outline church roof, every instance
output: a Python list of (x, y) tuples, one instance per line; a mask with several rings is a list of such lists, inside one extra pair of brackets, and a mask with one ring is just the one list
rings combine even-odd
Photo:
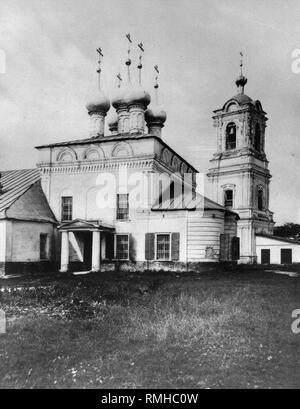
[(76, 140), (67, 141), (37, 146), (34, 148), (38, 149), (58, 147), (68, 146), (75, 145), (83, 145), (93, 143), (105, 143), (111, 141), (141, 140), (151, 138), (155, 139), (170, 150), (174, 154), (175, 154), (193, 170), (193, 172), (198, 173), (198, 170), (196, 169), (187, 161), (158, 136), (151, 134), (146, 134), (142, 133), (132, 134), (129, 133), (127, 134), (106, 135), (104, 136), (94, 137)]
[(300, 241), (287, 238), (273, 235), (268, 234), (264, 233), (256, 233), (256, 237), (257, 236), (270, 239), (273, 240), (294, 244), (296, 244), (300, 245)]
[(183, 201), (181, 196), (176, 197), (170, 201), (168, 197), (169, 191), (167, 194), (162, 196), (163, 200), (160, 204), (156, 203), (152, 208), (152, 210), (157, 211), (162, 211), (185, 210), (194, 210), (198, 209), (211, 210), (217, 210), (234, 214), (238, 217), (238, 214), (234, 212), (229, 210), (225, 207), (200, 194), (196, 192), (196, 196), (194, 200), (190, 194), (188, 200)]
[(2, 186), (0, 193), (0, 212), (7, 209), (23, 194), (35, 183), (40, 180), (40, 173), (38, 169), (23, 169), (19, 170), (15, 170), (1, 171), (1, 175), (0, 182)]
[(253, 103), (254, 105), (254, 101), (248, 96), (244, 94), (238, 94), (231, 98), (232, 101), (232, 99), (236, 101), (240, 104)]
[(46, 198), (41, 187), (40, 178), (40, 173), (38, 169), (22, 169), (20, 170), (14, 170), (2, 171), (0, 180), (1, 184), (0, 197), (0, 218), (4, 218), (20, 220), (57, 223), (54, 214), (50, 208)]

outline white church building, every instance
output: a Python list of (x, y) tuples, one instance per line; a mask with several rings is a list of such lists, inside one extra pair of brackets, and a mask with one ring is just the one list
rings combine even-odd
[[(99, 86), (86, 105), (90, 121), (90, 134), (87, 138), (38, 146), (39, 157), (37, 167), (46, 207), (43, 217), (30, 218), (30, 224), (35, 223), (35, 233), (28, 238), (28, 229), (16, 227), (16, 235), (23, 244), (15, 261), (6, 229), (1, 229), (0, 259), (1, 272), (5, 275), (8, 256), (12, 265), (39, 265), (48, 261), (50, 270), (55, 260), (61, 273), (72, 271), (149, 270), (199, 270), (210, 263), (249, 263), (264, 262), (266, 254), (261, 246), (262, 237), (272, 237), (274, 224), (273, 214), (269, 209), (269, 190), (270, 174), (264, 149), (265, 141), (266, 114), (259, 101), (254, 101), (243, 93), (247, 80), (241, 73), (236, 82), (238, 93), (214, 113), (213, 119), (217, 134), (217, 147), (207, 176), (211, 189), (211, 200), (198, 192), (196, 182), (197, 170), (163, 140), (162, 130), (166, 121), (166, 113), (158, 103), (158, 88), (157, 77), (152, 101), (149, 93), (143, 88), (141, 80), (141, 58), (138, 66), (139, 80), (136, 84), (132, 80), (130, 52), (127, 61), (127, 84), (117, 88), (110, 99), (101, 91), (100, 73), (101, 49), (99, 53)], [(109, 112), (111, 119), (108, 124), (109, 132), (105, 132), (105, 119)], [(34, 183), (26, 184), (29, 194), (37, 179), (33, 178)], [(298, 252), (294, 250), (293, 262), (300, 261)], [(286, 242), (277, 239), (277, 246), (285, 246)], [(299, 249), (299, 243), (289, 243), (291, 247)], [(4, 212), (0, 224), (9, 218)], [(31, 246), (34, 251), (26, 252), (26, 246)], [(34, 210), (34, 199), (30, 207)], [(285, 252), (285, 260), (290, 260)]]

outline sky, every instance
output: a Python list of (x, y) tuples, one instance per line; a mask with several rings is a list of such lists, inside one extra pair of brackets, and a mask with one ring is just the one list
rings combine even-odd
[(205, 174), (209, 167), (209, 160), (216, 149), (216, 136), (212, 121), (212, 111), (219, 108), (236, 93), (235, 79), (239, 72), (239, 51), (244, 53), (244, 72), (248, 79), (244, 92), (254, 99), (259, 99), (269, 118), (266, 131), (266, 151), (272, 176), (270, 188), (270, 210), (275, 212), (274, 219), (279, 224), (289, 222), (300, 223), (300, 134), (300, 66), (295, 59), (300, 48), (300, 2), (295, 0), (56, 0), (0, 0), (0, 170), (35, 167), (37, 160), (36, 145), (89, 137), (89, 119), (84, 105), (97, 86), (96, 68), (97, 62), (96, 48), (100, 46), (104, 54), (102, 69), (102, 87), (109, 97), (116, 87), (116, 75), (119, 71), (125, 79), (125, 60), (127, 53), (126, 33), (130, 32), (133, 40), (133, 75), (137, 76), (136, 69), (138, 55), (136, 44), (142, 40), (145, 48), (143, 63), (143, 86), (152, 93), (154, 80), (153, 65), (158, 64), (160, 71), (160, 102), (168, 114), (162, 138), (197, 169)]

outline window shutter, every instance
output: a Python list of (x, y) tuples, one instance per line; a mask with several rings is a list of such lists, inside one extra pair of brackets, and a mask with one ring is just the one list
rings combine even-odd
[(146, 233), (145, 236), (145, 256), (146, 260), (154, 260), (155, 251), (154, 250), (155, 241), (155, 237), (154, 233)]
[(228, 261), (230, 258), (230, 245), (229, 234), (220, 234), (220, 261)]
[(109, 259), (113, 259), (114, 257), (114, 234), (112, 233), (107, 233), (106, 236), (106, 258)]
[(231, 259), (234, 260), (239, 260), (240, 256), (240, 238), (235, 236), (233, 238), (232, 236), (231, 249)]
[(171, 238), (172, 239), (171, 246), (171, 251), (172, 259), (173, 261), (177, 261), (179, 260), (180, 248), (180, 233), (172, 233)]
[(131, 261), (135, 261), (136, 259), (136, 254), (135, 241), (132, 235), (133, 234), (129, 234), (129, 258)]

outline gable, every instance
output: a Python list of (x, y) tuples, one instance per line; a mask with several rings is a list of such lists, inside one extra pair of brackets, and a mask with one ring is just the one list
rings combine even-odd
[(20, 220), (25, 220), (45, 222), (57, 223), (41, 187), (40, 181), (37, 181), (9, 207), (6, 211), (6, 217), (15, 219)]

